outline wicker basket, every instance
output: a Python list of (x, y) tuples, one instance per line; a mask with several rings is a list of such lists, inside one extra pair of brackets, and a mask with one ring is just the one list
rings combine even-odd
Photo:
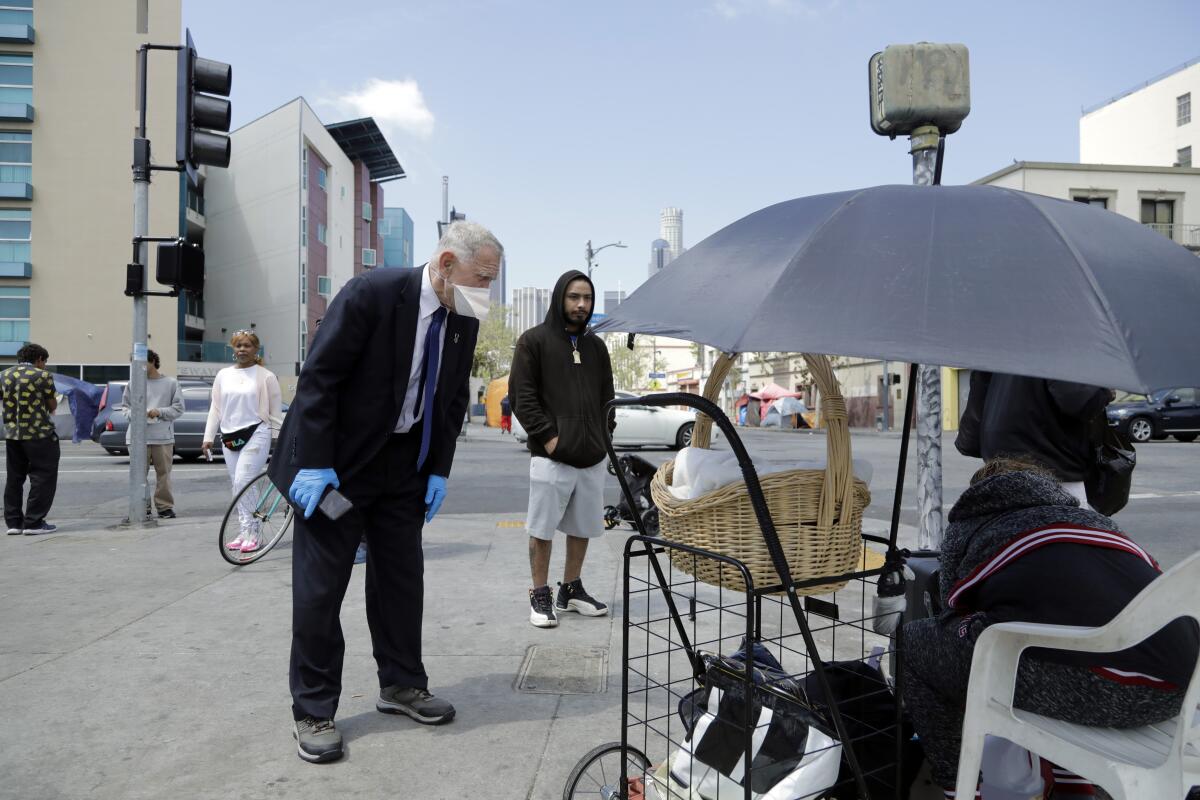
[[(794, 582), (846, 574), (856, 569), (861, 551), (862, 512), (871, 499), (865, 483), (853, 477), (846, 407), (828, 359), (823, 355), (803, 355), (821, 392), (822, 421), (827, 431), (827, 465), (825, 470), (789, 470), (759, 479)], [(669, 492), (675, 462), (667, 461), (650, 482), (653, 499), (659, 510), (661, 537), (734, 558), (745, 564), (757, 588), (782, 583), (772, 563), (744, 481), (731, 484), (692, 500), (680, 500)], [(707, 583), (738, 591), (746, 590), (739, 572), (711, 559), (695, 559), (679, 551), (672, 551), (675, 567)], [(717, 362), (705, 386), (704, 397), (714, 401), (736, 357), (724, 354)], [(712, 420), (701, 413), (694, 428), (692, 447), (709, 448)], [(798, 594), (822, 594), (839, 590), (845, 581), (798, 589)]]

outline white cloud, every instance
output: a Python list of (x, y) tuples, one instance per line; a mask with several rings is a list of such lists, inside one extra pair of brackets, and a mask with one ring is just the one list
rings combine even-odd
[(434, 114), (428, 107), (416, 81), (412, 79), (392, 80), (373, 78), (360, 88), (337, 97), (329, 103), (344, 113), (359, 117), (372, 116), (383, 129), (427, 139), (432, 135), (435, 122)]

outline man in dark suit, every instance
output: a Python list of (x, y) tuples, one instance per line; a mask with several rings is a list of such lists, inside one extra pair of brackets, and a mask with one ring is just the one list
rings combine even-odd
[[(308, 762), (334, 761), (343, 755), (342, 739), (333, 722), (339, 701), (345, 644), (338, 616), (360, 539), (365, 532), (369, 547), (366, 580), (366, 609), (381, 690), (376, 709), (386, 713), (403, 713), (424, 724), (442, 724), (454, 718), (453, 705), (429, 693), (421, 655), (423, 587), (422, 526), (435, 516), (446, 494), (446, 484), (469, 397), (469, 377), (479, 324), (488, 311), (488, 287), (497, 274), (504, 249), (491, 233), (476, 223), (458, 222), (447, 228), (430, 263), (417, 269), (377, 269), (354, 278), (333, 299), (299, 377), (296, 394), (281, 431), (270, 470), (273, 483), (286, 491), (298, 510), (293, 547), (293, 630), (290, 677), (298, 755)], [(317, 508), (331, 487), (339, 490), (354, 507), (336, 520)]]

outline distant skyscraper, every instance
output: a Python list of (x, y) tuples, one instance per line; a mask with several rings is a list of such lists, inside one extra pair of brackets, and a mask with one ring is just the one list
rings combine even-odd
[(413, 242), (414, 231), (412, 219), (402, 207), (384, 207), (383, 218), (379, 227), (379, 232), (384, 244), (382, 267), (414, 267)]
[(499, 272), (496, 279), (491, 283), (490, 292), (490, 300), (492, 304), (505, 304), (507, 296), (506, 279), (506, 256), (502, 256)]
[(607, 289), (604, 293), (604, 298), (603, 313), (608, 314), (612, 314), (620, 303), (624, 302), (627, 294), (625, 290), (612, 291)]
[(683, 251), (683, 211), (678, 208), (670, 207), (662, 210), (660, 217), (660, 237), (668, 242), (670, 248), (672, 260), (679, 257)]
[(511, 326), (518, 337), (527, 330), (543, 322), (550, 305), (551, 295), (551, 290), (531, 287), (513, 289), (512, 302)]
[(653, 241), (651, 247), (651, 254), (648, 272), (648, 277), (652, 277), (662, 270), (673, 258), (668, 241), (660, 238)]

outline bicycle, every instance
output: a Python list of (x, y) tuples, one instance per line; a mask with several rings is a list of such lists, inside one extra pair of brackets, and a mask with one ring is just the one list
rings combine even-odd
[[(223, 558), (232, 565), (241, 566), (252, 563), (262, 558), (281, 540), (291, 525), (294, 513), (293, 507), (271, 481), (267, 472), (263, 471), (238, 492), (223, 517), (219, 533), (218, 547)], [(242, 528), (238, 507), (243, 501), (252, 504), (254, 517), (258, 527), (258, 548), (250, 551), (230, 548), (233, 541), (242, 539)]]

